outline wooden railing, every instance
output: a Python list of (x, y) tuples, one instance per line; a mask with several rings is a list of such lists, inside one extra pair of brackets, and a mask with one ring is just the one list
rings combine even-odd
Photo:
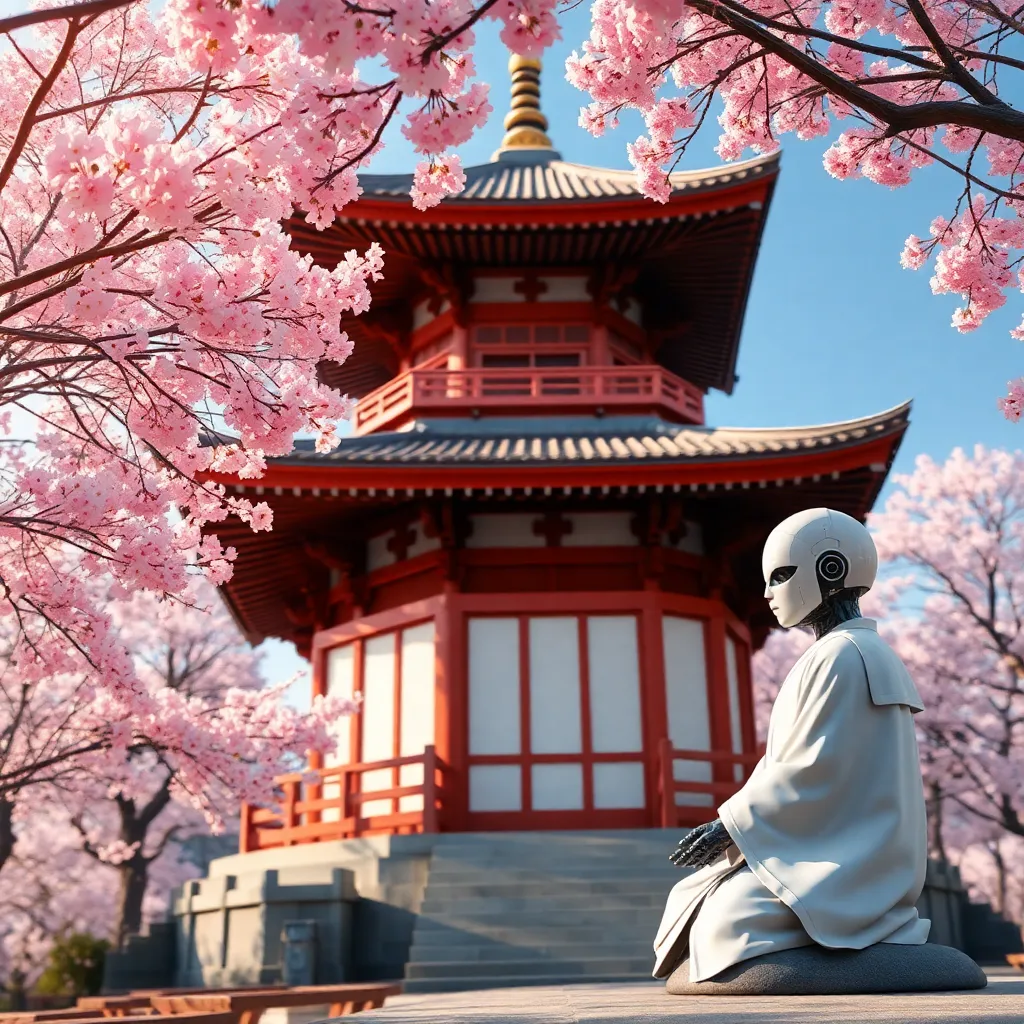
[[(374, 762), (357, 763), (283, 776), (275, 780), (283, 792), (283, 800), (276, 809), (258, 808), (243, 803), (240, 830), (240, 852), (245, 853), (261, 849), (348, 838), (382, 832), (438, 832), (446, 781), (452, 769), (437, 755), (434, 746), (427, 746), (422, 754)], [(401, 767), (423, 765), (423, 781), (419, 784), (364, 790), (363, 777), (368, 773), (391, 769), (397, 782)], [(400, 811), (400, 799), (422, 796), (422, 809)], [(390, 804), (390, 813), (365, 815), (364, 804)], [(323, 796), (323, 788), (337, 786), (337, 795)], [(317, 782), (303, 783), (303, 775), (317, 775)], [(324, 811), (332, 811), (335, 820), (324, 820)]]
[(524, 405), (540, 405), (549, 410), (595, 412), (603, 408), (613, 412), (663, 410), (681, 422), (704, 423), (703, 396), (700, 389), (658, 365), (638, 365), (626, 367), (587, 367), (472, 369), (457, 370), (417, 368), (403, 374), (357, 401), (353, 422), (355, 433), (364, 434), (399, 425), (415, 412), (458, 415), (475, 409), (493, 412), (522, 412)]
[[(761, 760), (762, 754), (741, 754), (724, 751), (705, 751), (674, 749), (670, 740), (666, 739), (659, 743), (659, 775), (660, 823), (662, 828), (678, 828), (681, 806), (676, 803), (676, 793), (710, 794), (719, 803), (736, 794), (750, 774), (750, 770)], [(717, 764), (739, 765), (744, 769), (744, 781), (730, 781), (706, 782), (674, 779), (674, 766), (677, 761)]]

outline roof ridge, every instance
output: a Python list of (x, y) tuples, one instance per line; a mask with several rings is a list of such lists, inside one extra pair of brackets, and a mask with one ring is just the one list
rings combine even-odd
[[(718, 175), (733, 175), (739, 172), (770, 167), (780, 162), (780, 151), (769, 154), (757, 156), (744, 161), (733, 162), (701, 168), (671, 172), (668, 177), (671, 183), (698, 180)], [(555, 164), (581, 171), (595, 172), (604, 176), (619, 176), (632, 180), (636, 179), (636, 169), (607, 168), (559, 159), (551, 159), (543, 161), (549, 165)], [(474, 166), (487, 167), (488, 163)]]
[(897, 418), (908, 418), (913, 400), (909, 399), (886, 410), (854, 419), (787, 427), (735, 427), (721, 426), (712, 428), (714, 432), (750, 435), (809, 432), (821, 432), (831, 430), (853, 429), (885, 422)]
[[(605, 199), (609, 197), (643, 200), (634, 170), (598, 167), (566, 160), (553, 150), (539, 149), (513, 150), (503, 152), (500, 159), (465, 167), (466, 183), (462, 192), (445, 201), (450, 204), (479, 201), (556, 201)], [(777, 152), (747, 160), (705, 168), (672, 172), (668, 178), (673, 192), (730, 185), (747, 176), (759, 177), (777, 171), (781, 155)], [(407, 200), (413, 177), (411, 172), (361, 174), (358, 179), (362, 199)], [(538, 180), (538, 194), (522, 195), (525, 181), (533, 184), (538, 173), (543, 179), (549, 171), (558, 178), (552, 182)]]

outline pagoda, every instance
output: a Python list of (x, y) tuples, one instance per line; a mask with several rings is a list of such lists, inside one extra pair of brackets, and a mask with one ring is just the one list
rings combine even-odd
[(696, 825), (740, 785), (758, 759), (749, 660), (774, 624), (762, 595), (760, 550), (772, 526), (799, 509), (825, 505), (863, 519), (875, 501), (908, 424), (908, 404), (854, 421), (796, 428), (738, 429), (706, 425), (703, 399), (710, 389), (732, 393), (740, 334), (759, 243), (779, 170), (777, 156), (671, 175), (671, 195), (662, 205), (640, 195), (633, 174), (567, 163), (553, 148), (540, 106), (539, 62), (516, 57), (505, 140), (490, 162), (468, 169), (465, 191), (424, 212), (410, 205), (411, 175), (363, 175), (361, 195), (322, 233), (297, 216), (288, 223), (294, 247), (326, 265), (377, 240), (386, 249), (384, 279), (373, 285), (372, 309), (344, 324), (356, 346), (346, 363), (322, 365), (323, 380), (357, 399), (352, 434), (326, 455), (301, 442), (256, 482), (223, 479), (236, 493), (273, 506), (272, 533), (218, 523), (218, 535), (237, 549), (234, 576), (222, 591), (249, 640), (281, 637), (312, 661), (313, 693), (362, 694), (361, 712), (340, 722), (337, 751), (310, 761), (320, 780), (282, 779), (279, 808), (244, 810), (240, 851), (406, 833), (637, 829)]

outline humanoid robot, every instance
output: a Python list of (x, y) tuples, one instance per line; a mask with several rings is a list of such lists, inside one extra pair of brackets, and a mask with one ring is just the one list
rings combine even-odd
[[(843, 991), (890, 991), (901, 988), (982, 987), (986, 977), (963, 953), (934, 945), (921, 957), (931, 924), (916, 911), (927, 867), (926, 814), (913, 715), (924, 708), (902, 661), (877, 633), (875, 621), (861, 617), (858, 600), (874, 583), (877, 567), (876, 549), (866, 527), (842, 512), (817, 507), (791, 516), (772, 530), (763, 551), (764, 594), (781, 626), (811, 628), (816, 639), (787, 675), (772, 709), (765, 754), (741, 790), (718, 808), (718, 817), (685, 835), (669, 859), (690, 871), (671, 891), (655, 943), (655, 977), (670, 977), (669, 992), (684, 993), (736, 977), (759, 962), (800, 961), (831, 951), (873, 950), (875, 974), (880, 953), (887, 965), (895, 950), (918, 958), (912, 968), (889, 971), (886, 979), (853, 979)], [(939, 966), (953, 985), (921, 975), (935, 972), (935, 949), (960, 960)]]

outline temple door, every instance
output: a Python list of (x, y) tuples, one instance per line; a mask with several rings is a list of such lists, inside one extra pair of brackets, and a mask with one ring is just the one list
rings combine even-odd
[(468, 621), (468, 829), (644, 827), (646, 820), (638, 622), (636, 615), (471, 616)]

